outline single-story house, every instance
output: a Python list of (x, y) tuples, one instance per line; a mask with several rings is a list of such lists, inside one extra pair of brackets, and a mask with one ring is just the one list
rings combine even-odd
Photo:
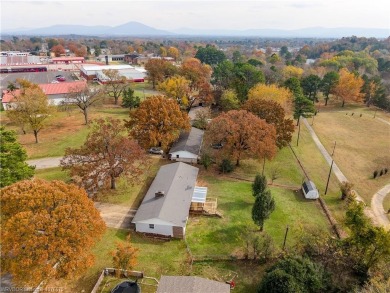
[[(75, 82), (65, 82), (45, 84), (40, 84), (38, 85), (48, 97), (49, 101), (52, 105), (59, 105), (65, 101), (66, 95), (73, 91), (80, 89), (80, 90), (84, 89), (86, 85), (86, 81), (77, 81)], [(20, 90), (18, 89), (12, 92), (7, 90), (3, 90), (1, 101), (4, 109), (6, 110), (11, 108), (14, 102), (14, 97), (16, 97), (20, 94)]]
[(305, 180), (302, 185), (302, 188), (305, 198), (310, 199), (315, 199), (319, 198), (319, 193), (315, 185), (312, 181), (308, 180)]
[(171, 293), (175, 292), (198, 293), (203, 293), (207, 292), (214, 293), (230, 293), (230, 284), (225, 283), (207, 279), (195, 276), (161, 276), (157, 290), (157, 293)]
[(204, 131), (196, 128), (192, 126), (190, 132), (182, 132), (179, 137), (177, 141), (173, 144), (169, 152), (169, 158), (174, 161), (177, 161), (191, 163), (197, 163), (200, 156), (200, 152), (204, 135)]
[(137, 232), (160, 235), (178, 238), (184, 238), (190, 208), (193, 197), (199, 169), (190, 165), (180, 162), (162, 166), (159, 170), (144, 198), (132, 221), (133, 226)]

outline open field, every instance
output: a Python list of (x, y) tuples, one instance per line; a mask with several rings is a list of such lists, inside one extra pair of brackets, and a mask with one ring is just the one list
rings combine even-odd
[[(336, 140), (336, 147), (334, 157), (335, 161), (348, 180), (354, 184), (357, 191), (364, 199), (369, 206), (372, 195), (390, 181), (390, 172), (373, 180), (373, 172), (376, 170), (380, 171), (385, 168), (390, 169), (390, 126), (368, 114), (364, 111), (368, 108), (362, 108), (351, 111), (331, 112), (322, 112), (318, 115), (315, 118), (313, 127), (327, 151), (331, 154)], [(386, 201), (390, 201), (389, 196)], [(351, 113), (355, 113), (352, 117)]]
[[(39, 142), (38, 144), (35, 143), (35, 139), (31, 131), (27, 131), (27, 134), (21, 134), (21, 129), (9, 121), (4, 112), (2, 112), (1, 119), (1, 123), (6, 126), (7, 129), (15, 130), (18, 134), (18, 141), (26, 148), (29, 159), (33, 159), (45, 157), (54, 157), (63, 156), (66, 148), (71, 147), (78, 147), (82, 145), (88, 135), (89, 129), (84, 123), (84, 117), (78, 109), (73, 109), (69, 112), (56, 112), (47, 127), (41, 130), (38, 136)], [(94, 119), (104, 117), (112, 117), (118, 119), (128, 119), (128, 110), (120, 107), (115, 107), (111, 105), (102, 105), (104, 106), (92, 108), (90, 114), (90, 119)]]

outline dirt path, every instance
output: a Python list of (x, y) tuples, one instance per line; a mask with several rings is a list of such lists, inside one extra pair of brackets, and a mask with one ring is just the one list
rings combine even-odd
[(108, 227), (119, 229), (124, 229), (129, 230), (131, 221), (134, 217), (137, 210), (130, 209), (129, 207), (118, 205), (105, 203), (95, 202), (95, 206), (99, 211), (102, 218)]
[(30, 160), (26, 161), (28, 165), (35, 166), (37, 170), (40, 169), (52, 168), (61, 166), (60, 165), (60, 160), (63, 158), (61, 157), (48, 157), (50, 158), (45, 158)]
[[(374, 206), (370, 207), (366, 206), (365, 211), (367, 216), (371, 218), (374, 224), (382, 226), (386, 229), (389, 229), (390, 225), (390, 221), (384, 213), (383, 204), (383, 200), (386, 194), (382, 196), (378, 196), (374, 195), (373, 200), (375, 200)], [(301, 118), (317, 147), (329, 165), (330, 166), (333, 160), (333, 159), (322, 144), (315, 132), (306, 119), (307, 118)], [(335, 162), (333, 162), (332, 170), (336, 177), (340, 183), (345, 182), (349, 181), (339, 168)], [(355, 191), (356, 197), (358, 201), (364, 202), (363, 198)], [(386, 187), (380, 190), (377, 194), (383, 192), (381, 191), (390, 185), (386, 185)], [(371, 205), (374, 203), (371, 201)], [(389, 189), (390, 192), (390, 186)]]

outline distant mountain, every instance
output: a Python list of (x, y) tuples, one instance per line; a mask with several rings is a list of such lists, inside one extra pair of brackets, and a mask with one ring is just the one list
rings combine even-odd
[(2, 32), (2, 34), (27, 35), (68, 35), (72, 34), (81, 35), (93, 35), (97, 36), (102, 35), (112, 35), (135, 36), (154, 36), (173, 35), (173, 33), (166, 31), (156, 29), (138, 22), (129, 22), (122, 25), (112, 27), (108, 26), (96, 26), (74, 25), (55, 25), (53, 26), (27, 30), (23, 29), (17, 31), (15, 30)]
[(108, 26), (61, 25), (56, 25), (48, 27), (33, 29), (25, 29), (4, 31), (2, 34), (24, 35), (67, 35), (74, 34), (79, 35), (102, 36), (171, 36), (175, 35), (186, 36), (220, 36), (247, 37), (251, 36), (256, 37), (294, 38), (296, 37), (321, 38), (337, 38), (346, 37), (354, 35), (360, 37), (367, 37), (386, 38), (390, 36), (390, 29), (372, 28), (331, 28), (315, 27), (291, 30), (275, 29), (261, 29), (231, 30), (227, 29), (223, 30), (183, 28), (171, 31), (167, 31), (154, 28), (141, 23), (132, 21), (122, 25), (112, 27)]
[(182, 28), (172, 31), (175, 33), (180, 35), (199, 36), (230, 36), (243, 37), (247, 36), (264, 37), (273, 37), (288, 38), (299, 37), (322, 38), (340, 38), (354, 35), (360, 37), (367, 37), (386, 38), (390, 36), (390, 29), (370, 28), (334, 28), (312, 27), (310, 28), (306, 28), (293, 30), (273, 29), (259, 29), (237, 30), (200, 30), (188, 28)]

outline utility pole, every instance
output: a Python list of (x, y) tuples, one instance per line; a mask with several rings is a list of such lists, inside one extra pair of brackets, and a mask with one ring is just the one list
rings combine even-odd
[(283, 245), (283, 250), (285, 250), (285, 246), (288, 232), (289, 231), (289, 227), (287, 224), (286, 229)]
[(373, 118), (377, 117), (376, 116), (377, 108), (374, 113), (374, 117)]
[(325, 195), (327, 194), (328, 186), (332, 170), (333, 164), (334, 162), (332, 158), (332, 164), (331, 162), (330, 170), (328, 176), (326, 187), (325, 191)]
[(333, 150), (331, 156), (335, 155), (334, 154), (335, 149), (336, 145), (336, 141), (335, 140)]
[(299, 143), (300, 133), (300, 123), (301, 125), (300, 120), (299, 118), (298, 122), (299, 121), (298, 126), (298, 130), (297, 143), (297, 147)]
[(315, 115), (312, 116), (312, 121), (311, 125), (312, 127), (314, 123), (314, 119)]

